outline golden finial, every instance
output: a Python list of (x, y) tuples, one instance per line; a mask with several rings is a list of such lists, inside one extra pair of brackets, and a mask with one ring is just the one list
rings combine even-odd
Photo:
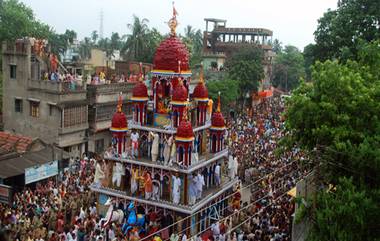
[(142, 63), (143, 62), (140, 62), (139, 65), (139, 81), (142, 81), (143, 79)]
[(122, 111), (122, 92), (120, 92), (118, 99), (117, 112), (121, 113)]
[(189, 120), (188, 119), (188, 110), (187, 106), (185, 106), (183, 112), (183, 118), (181, 118), (185, 121)]
[(201, 64), (199, 77), (200, 83), (204, 84), (204, 73), (203, 64)]
[(219, 90), (218, 95), (218, 99), (217, 108), (216, 112), (220, 112), (221, 108), (221, 104), (220, 97), (221, 93)]
[(176, 17), (178, 14), (178, 13), (175, 8), (174, 5), (174, 0), (173, 2), (173, 15), (171, 19), (169, 20), (168, 25), (170, 29), (170, 35), (172, 36), (176, 36), (176, 28), (178, 25), (178, 23)]

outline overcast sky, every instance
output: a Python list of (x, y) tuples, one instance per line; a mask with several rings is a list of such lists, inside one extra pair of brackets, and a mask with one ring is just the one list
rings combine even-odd
[[(313, 33), (316, 29), (318, 20), (328, 8), (335, 9), (337, 0), (175, 0), (175, 6), (179, 14), (178, 18), (180, 33), (188, 25), (205, 30), (204, 18), (216, 18), (227, 19), (227, 27), (254, 27), (271, 29), (274, 33), (274, 38), (278, 38), (284, 45), (289, 44), (295, 45), (302, 50), (304, 46), (314, 41)], [(89, 35), (94, 30), (100, 31), (100, 12), (103, 11), (104, 19), (104, 37), (108, 36), (113, 32), (124, 34), (128, 33), (127, 24), (132, 22), (132, 14), (149, 19), (149, 27), (155, 27), (162, 33), (170, 32), (166, 24), (172, 13), (172, 0), (20, 0), (33, 9), (37, 18), (53, 27), (58, 32), (63, 32), (67, 29), (72, 29), (76, 31), (80, 39)]]

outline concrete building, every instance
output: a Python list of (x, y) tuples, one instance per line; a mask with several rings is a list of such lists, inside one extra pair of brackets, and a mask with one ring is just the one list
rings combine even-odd
[(89, 127), (88, 150), (93, 152), (100, 153), (104, 151), (106, 147), (110, 146), (112, 138), (109, 129), (111, 125), (111, 119), (116, 110), (118, 95), (122, 92), (124, 102), (123, 105), (123, 111), (130, 119), (132, 112), (130, 99), (132, 91), (135, 84), (128, 82), (123, 82), (121, 83), (116, 83), (100, 85), (87, 85), (87, 96), (89, 103)]
[(43, 80), (43, 73), (49, 72), (49, 64), (46, 60), (46, 54), (37, 53), (30, 40), (17, 40), (15, 44), (3, 43), (2, 47), (3, 61), (3, 114), (4, 130), (16, 134), (37, 137), (49, 144), (55, 144), (69, 153), (74, 157), (79, 156), (84, 152), (100, 152), (111, 143), (111, 135), (108, 130), (111, 124), (111, 118), (116, 109), (116, 105), (119, 93), (123, 92), (124, 106), (124, 113), (131, 113), (131, 108), (127, 100), (134, 84), (125, 82), (99, 85), (87, 85), (83, 82), (62, 82), (47, 80)]
[(264, 58), (263, 60), (265, 78), (261, 82), (260, 89), (269, 89), (272, 72), (272, 65), (274, 56), (274, 52), (272, 50), (272, 39), (273, 33), (271, 30), (263, 28), (231, 28), (226, 26), (227, 20), (209, 18), (205, 18), (206, 26), (206, 30), (204, 31), (203, 42), (203, 61), (204, 67), (208, 70), (220, 70), (224, 65), (226, 59), (237, 50), (240, 48), (248, 46), (257, 46), (264, 50)]

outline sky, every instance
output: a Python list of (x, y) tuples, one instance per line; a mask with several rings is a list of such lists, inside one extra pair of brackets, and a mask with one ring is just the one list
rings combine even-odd
[[(217, 18), (227, 20), (227, 27), (241, 27), (266, 28), (273, 31), (273, 39), (277, 38), (285, 45), (291, 44), (303, 50), (305, 46), (315, 41), (313, 34), (317, 27), (318, 19), (329, 9), (336, 9), (337, 0), (210, 0), (175, 0), (175, 7), (178, 13), (177, 18), (180, 24), (177, 31), (181, 33), (188, 24), (198, 29), (205, 30), (204, 18)], [(36, 18), (52, 26), (59, 34), (68, 29), (74, 29), (78, 34), (79, 39), (89, 36), (93, 30), (100, 30), (100, 13), (103, 12), (103, 21), (104, 37), (110, 36), (112, 32), (118, 32), (122, 35), (130, 33), (126, 25), (132, 22), (132, 16), (135, 15), (141, 18), (147, 18), (149, 27), (155, 27), (162, 33), (168, 33), (169, 29), (166, 23), (172, 15), (172, 0), (20, 0), (35, 11)]]

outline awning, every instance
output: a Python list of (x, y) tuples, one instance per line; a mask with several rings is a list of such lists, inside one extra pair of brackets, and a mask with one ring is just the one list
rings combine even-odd
[(287, 192), (288, 195), (292, 197), (296, 197), (296, 187), (293, 188)]
[(14, 156), (9, 158), (5, 158), (2, 160), (0, 160), (0, 178), (4, 179), (15, 176), (21, 175), (25, 173), (25, 168), (29, 168), (38, 165), (47, 163), (53, 161), (53, 153), (57, 160), (66, 159), (70, 156), (66, 152), (58, 148), (54, 147), (54, 154), (52, 151), (52, 147), (47, 146), (43, 149), (39, 151), (33, 152), (28, 152)]

